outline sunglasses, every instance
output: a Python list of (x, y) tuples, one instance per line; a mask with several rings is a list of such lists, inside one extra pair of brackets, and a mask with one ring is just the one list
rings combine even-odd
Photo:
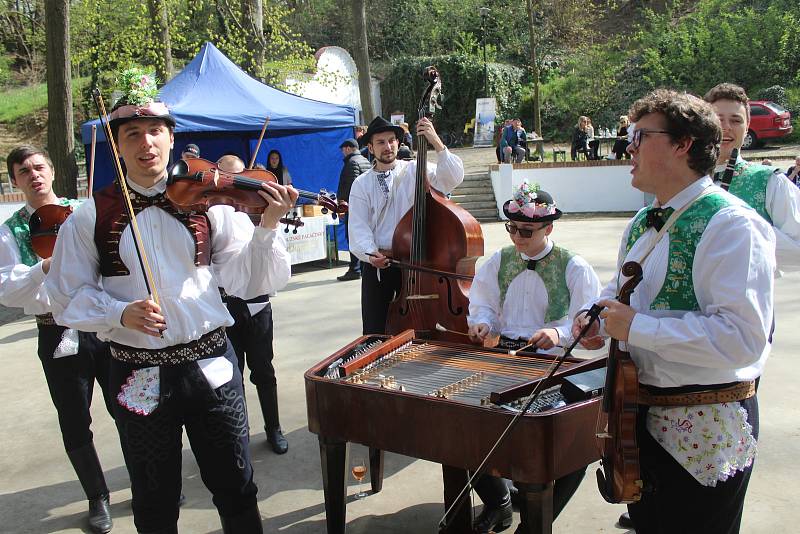
[(548, 223), (538, 228), (534, 229), (526, 229), (518, 227), (510, 222), (505, 222), (505, 229), (509, 234), (513, 235), (518, 233), (522, 238), (530, 238), (534, 233), (547, 227), (550, 224)]

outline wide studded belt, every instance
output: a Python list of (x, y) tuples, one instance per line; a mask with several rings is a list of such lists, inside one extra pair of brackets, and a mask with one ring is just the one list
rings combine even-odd
[(718, 389), (711, 389), (691, 392), (670, 394), (652, 394), (648, 391), (646, 386), (640, 384), (638, 404), (654, 406), (687, 406), (726, 403), (740, 401), (755, 396), (757, 388), (756, 380), (739, 382), (726, 387)]
[(210, 357), (221, 356), (227, 350), (227, 339), (224, 327), (220, 327), (202, 336), (198, 339), (184, 344), (175, 345), (159, 349), (150, 349), (131, 347), (113, 342), (110, 343), (110, 349), (113, 358), (128, 363), (136, 364), (173, 365)]

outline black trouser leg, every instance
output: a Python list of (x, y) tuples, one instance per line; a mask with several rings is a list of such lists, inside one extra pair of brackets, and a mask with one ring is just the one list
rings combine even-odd
[[(690, 534), (712, 533), (717, 534), (735, 534), (739, 532), (745, 496), (752, 470), (751, 466), (713, 487), (704, 486), (697, 482), (647, 431), (645, 423), (647, 406), (640, 409), (637, 425), (640, 465), (645, 483), (652, 485), (653, 491), (644, 493), (640, 502), (627, 506), (637, 534), (665, 534), (678, 532)], [(758, 439), (759, 417), (756, 396), (741, 402), (748, 413), (748, 423), (752, 426), (754, 438)]]
[(510, 491), (506, 480), (502, 478), (484, 474), (478, 477), (474, 484), (474, 488), (476, 492), (486, 506), (492, 508), (498, 508), (510, 501)]
[(396, 295), (400, 288), (401, 276), (399, 269), (392, 267), (380, 270), (380, 280), (378, 280), (378, 269), (367, 263), (362, 263), (362, 288), (361, 301), (363, 334), (384, 334), (386, 330), (386, 322), (389, 305)]

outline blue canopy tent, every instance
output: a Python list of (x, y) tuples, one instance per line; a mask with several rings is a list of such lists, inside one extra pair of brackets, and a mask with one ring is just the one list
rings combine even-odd
[[(279, 150), (297, 188), (313, 191), (324, 189), (335, 192), (342, 165), (341, 142), (353, 136), (356, 115), (353, 107), (310, 100), (275, 89), (250, 77), (210, 43), (206, 43), (194, 59), (176, 76), (161, 88), (160, 97), (169, 107), (177, 122), (173, 160), (179, 158), (184, 147), (191, 142), (198, 145), (204, 159), (215, 161), (226, 152), (235, 153), (249, 163), (266, 118), (271, 120), (255, 161), (266, 164), (267, 155), (272, 148)], [(83, 142), (89, 155), (92, 125), (97, 125), (97, 141), (95, 165), (95, 187), (100, 188), (114, 180), (115, 173), (105, 137), (98, 119), (84, 123), (81, 128)], [(340, 228), (339, 249), (346, 249)]]

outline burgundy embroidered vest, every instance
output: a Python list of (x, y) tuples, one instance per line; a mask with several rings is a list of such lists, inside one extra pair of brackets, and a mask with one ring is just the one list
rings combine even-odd
[[(119, 187), (115, 182), (106, 187), (93, 193), (96, 211), (96, 218), (94, 234), (94, 240), (99, 254), (100, 272), (103, 277), (125, 276), (131, 273), (120, 257), (119, 244), (124, 229), (130, 222)], [(210, 265), (211, 255), (210, 228), (206, 214), (188, 213), (179, 213), (163, 195), (147, 197), (130, 190), (132, 206), (136, 215), (147, 207), (154, 206), (162, 209), (177, 219), (188, 231), (195, 243), (195, 265)]]

